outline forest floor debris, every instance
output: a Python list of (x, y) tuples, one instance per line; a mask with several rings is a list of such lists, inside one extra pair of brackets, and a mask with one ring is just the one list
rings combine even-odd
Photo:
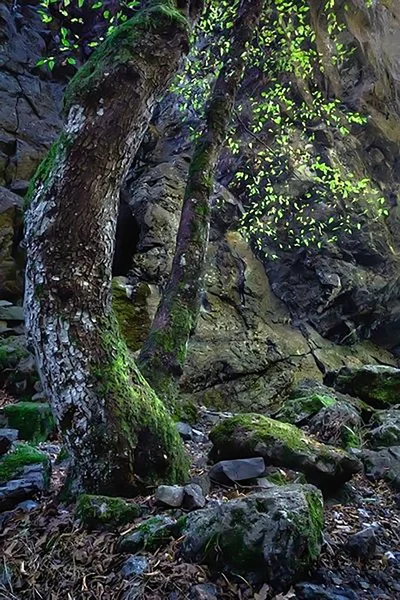
[[(116, 545), (119, 535), (134, 529), (143, 519), (158, 513), (172, 514), (156, 504), (154, 495), (134, 499), (143, 507), (146, 516), (115, 532), (87, 531), (74, 518), (74, 505), (68, 506), (58, 502), (57, 496), (65, 476), (65, 463), (58, 464), (56, 459), (60, 448), (56, 443), (40, 445), (50, 456), (54, 465), (52, 486), (49, 494), (36, 503), (0, 516), (0, 544), (2, 560), (0, 567), (0, 600), (179, 600), (200, 598), (228, 600), (277, 600), (305, 598), (300, 587), (275, 596), (267, 584), (255, 587), (241, 577), (211, 572), (206, 566), (184, 563), (179, 554), (179, 540), (172, 540), (169, 545), (153, 553), (139, 553), (146, 557), (146, 569), (144, 573), (124, 578), (120, 571), (129, 556), (116, 552)], [(399, 500), (394, 491), (382, 482), (372, 483), (362, 475), (357, 475), (342, 491), (339, 498), (326, 499), (324, 541), (321, 557), (306, 581), (338, 593), (354, 592), (356, 598), (368, 600), (400, 600), (400, 523)], [(346, 551), (346, 543), (350, 536), (368, 527), (373, 528), (377, 544), (375, 556), (363, 562)], [(201, 478), (208, 472), (207, 455), (211, 444), (189, 440), (185, 443), (192, 460), (192, 475)], [(237, 485), (233, 486), (213, 485), (207, 500), (228, 500), (249, 493), (249, 487)], [(209, 419), (204, 419), (196, 426), (206, 435), (210, 427)], [(317, 591), (313, 598), (323, 598)]]

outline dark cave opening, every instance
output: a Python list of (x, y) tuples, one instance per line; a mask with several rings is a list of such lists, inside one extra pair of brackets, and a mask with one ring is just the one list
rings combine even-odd
[(126, 276), (131, 268), (132, 264), (132, 259), (136, 251), (138, 245), (140, 234), (140, 227), (130, 208), (123, 200), (120, 205), (116, 231), (116, 240), (112, 271), (113, 276)]

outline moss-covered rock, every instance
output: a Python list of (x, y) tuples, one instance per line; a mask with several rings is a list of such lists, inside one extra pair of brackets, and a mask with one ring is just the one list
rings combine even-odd
[(210, 434), (210, 438), (213, 443), (211, 458), (218, 460), (226, 460), (236, 458), (248, 458), (254, 456), (262, 456), (267, 465), (284, 467), (303, 472), (307, 480), (322, 487), (334, 487), (342, 484), (361, 470), (361, 463), (357, 458), (342, 450), (320, 443), (293, 425), (274, 420), (264, 416), (255, 414), (245, 414), (229, 418), (216, 426)]
[(168, 543), (172, 538), (176, 538), (180, 536), (182, 532), (182, 528), (186, 519), (182, 518), (177, 521), (164, 515), (157, 515), (146, 520), (139, 525), (133, 532), (121, 537), (118, 543), (118, 551), (123, 552), (134, 553), (142, 549), (146, 550), (151, 552)]
[(123, 498), (83, 494), (79, 497), (77, 501), (75, 514), (82, 522), (86, 526), (91, 529), (98, 528), (114, 528), (131, 522), (141, 514), (141, 509), (139, 505), (133, 503), (129, 503)]
[(25, 443), (18, 443), (12, 451), (9, 452), (0, 459), (0, 484), (16, 478), (23, 472), (24, 468), (29, 465), (40, 464), (44, 465), (49, 477), (51, 469), (50, 460), (46, 454)]
[(365, 365), (359, 368), (353, 367), (344, 367), (336, 371), (327, 374), (326, 381), (333, 386), (339, 391), (359, 398), (368, 404), (375, 408), (387, 408), (400, 402), (400, 369), (391, 366), (381, 365)]
[(285, 403), (275, 416), (275, 418), (284, 422), (295, 424), (300, 424), (316, 414), (321, 410), (332, 405), (337, 401), (334, 397), (317, 393), (311, 393), (303, 397), (291, 398)]
[(7, 405), (3, 408), (3, 412), (7, 420), (8, 426), (18, 430), (21, 439), (35, 443), (46, 441), (55, 431), (55, 421), (50, 407), (47, 403), (25, 401)]
[(254, 582), (268, 582), (276, 590), (285, 590), (295, 581), (307, 572), (320, 553), (323, 523), (323, 505), (321, 493), (311, 485), (292, 485), (281, 487), (276, 487), (241, 498), (210, 507), (189, 515), (183, 532), (185, 536), (182, 546), (182, 553), (185, 559), (206, 563), (213, 567), (240, 574)]

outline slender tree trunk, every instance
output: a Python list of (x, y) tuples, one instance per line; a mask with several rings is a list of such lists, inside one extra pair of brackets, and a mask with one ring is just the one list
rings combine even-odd
[(242, 0), (234, 26), (230, 49), (223, 67), (216, 81), (206, 113), (206, 128), (196, 144), (188, 176), (172, 269), (147, 339), (142, 348), (138, 362), (141, 371), (158, 394), (173, 412), (177, 392), (177, 388), (186, 356), (189, 337), (195, 328), (199, 312), (200, 292), (202, 288), (204, 265), (208, 244), (210, 220), (210, 197), (212, 190), (214, 173), (219, 155), (226, 137), (234, 106), (237, 90), (242, 77), (245, 64), (245, 49), (252, 40), (258, 26), (263, 6), (265, 0)]
[(99, 48), (68, 86), (65, 98), (67, 117), (65, 128), (36, 174), (29, 193), (26, 226), (27, 257), (25, 306), (28, 334), (36, 355), (43, 384), (67, 448), (73, 459), (74, 486), (77, 490), (114, 495), (132, 495), (144, 484), (164, 479), (172, 481), (182, 479), (186, 471), (186, 460), (183, 448), (167, 411), (140, 373), (130, 357), (111, 309), (111, 273), (118, 206), (118, 192), (130, 161), (137, 150), (149, 121), (156, 101), (177, 70), (181, 56), (188, 46), (189, 24), (189, 3), (181, 0), (152, 0), (137, 16), (120, 27)]

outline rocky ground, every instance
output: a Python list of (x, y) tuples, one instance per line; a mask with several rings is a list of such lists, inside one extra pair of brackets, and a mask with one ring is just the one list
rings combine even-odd
[[(211, 600), (218, 599), (303, 599), (350, 600), (358, 598), (386, 600), (400, 598), (400, 496), (382, 479), (371, 481), (361, 472), (331, 493), (325, 490), (323, 542), (320, 557), (298, 582), (296, 573), (292, 583), (279, 593), (249, 572), (235, 573), (231, 566), (221, 568), (226, 557), (223, 538), (218, 539), (216, 556), (211, 560), (197, 563), (188, 559), (187, 539), (192, 535), (189, 527), (183, 535), (167, 528), (147, 552), (137, 537), (141, 524), (156, 516), (162, 519), (162, 528), (170, 521), (174, 523), (183, 515), (201, 515), (238, 501), (247, 500), (255, 494), (271, 494), (271, 490), (291, 489), (292, 496), (297, 494), (296, 487), (305, 488), (303, 474), (283, 467), (265, 468), (263, 458), (219, 463), (211, 467), (208, 457), (212, 446), (208, 434), (232, 420), (230, 415), (202, 409), (195, 428), (183, 423), (178, 426), (192, 460), (192, 487), (161, 487), (131, 504), (132, 516), (127, 524), (109, 529), (101, 526), (99, 512), (92, 521), (85, 512), (77, 513), (75, 505), (64, 505), (58, 498), (68, 462), (59, 459), (60, 446), (56, 441), (40, 443), (38, 447), (50, 457), (53, 466), (50, 486), (41, 494), (26, 494), (26, 499), (11, 510), (3, 512), (0, 518), (2, 555), (0, 597), (6, 599), (125, 599)], [(295, 553), (283, 536), (280, 541), (284, 551)], [(5, 498), (0, 487), (0, 500)]]

